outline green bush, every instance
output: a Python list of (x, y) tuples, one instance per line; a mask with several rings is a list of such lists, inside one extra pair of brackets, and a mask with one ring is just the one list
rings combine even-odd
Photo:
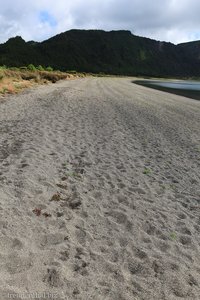
[(49, 66), (46, 68), (46, 71), (50, 71), (49, 72), (53, 71), (53, 68)]
[(7, 68), (7, 66), (5, 65), (1, 66), (0, 65), (0, 70), (8, 69)]
[(46, 70), (42, 67), (44, 66), (39, 65), (37, 68), (37, 70), (42, 71)]
[(32, 64), (29, 64), (27, 67), (28, 70), (32, 71), (36, 71), (36, 67)]

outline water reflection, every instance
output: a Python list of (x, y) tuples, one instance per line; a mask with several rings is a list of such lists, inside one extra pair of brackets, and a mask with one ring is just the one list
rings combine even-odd
[(157, 80), (137, 80), (133, 82), (147, 87), (148, 87), (168, 92), (180, 95), (191, 98), (200, 100), (200, 82), (198, 81), (188, 81), (190, 80), (181, 81), (175, 80), (171, 81), (167, 80), (163, 81)]

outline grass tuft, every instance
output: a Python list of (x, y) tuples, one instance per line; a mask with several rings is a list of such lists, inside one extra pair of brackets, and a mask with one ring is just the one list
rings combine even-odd
[(151, 170), (147, 168), (145, 168), (143, 172), (143, 174), (148, 175), (151, 173)]

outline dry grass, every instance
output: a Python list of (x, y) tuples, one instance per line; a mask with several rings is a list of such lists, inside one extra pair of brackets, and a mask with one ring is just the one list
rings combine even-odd
[(83, 77), (86, 75), (84, 74), (77, 73), (75, 74), (71, 74), (58, 71), (50, 71), (52, 72), (44, 71), (37, 71), (19, 70), (15, 70), (3, 69), (1, 70), (0, 71), (0, 95), (10, 94), (14, 94), (19, 92), (24, 89), (36, 85), (41, 84), (54, 83), (60, 80), (71, 79), (73, 79), (79, 77)]

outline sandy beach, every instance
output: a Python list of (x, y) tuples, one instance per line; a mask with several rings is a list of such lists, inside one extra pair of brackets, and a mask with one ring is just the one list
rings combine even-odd
[(190, 99), (133, 84), (131, 78), (85, 78), (33, 88), (15, 96), (7, 96), (0, 100), (0, 279), (0, 300), (17, 299), (139, 300), (170, 300), (181, 299), (200, 300), (200, 294), (200, 101)]

